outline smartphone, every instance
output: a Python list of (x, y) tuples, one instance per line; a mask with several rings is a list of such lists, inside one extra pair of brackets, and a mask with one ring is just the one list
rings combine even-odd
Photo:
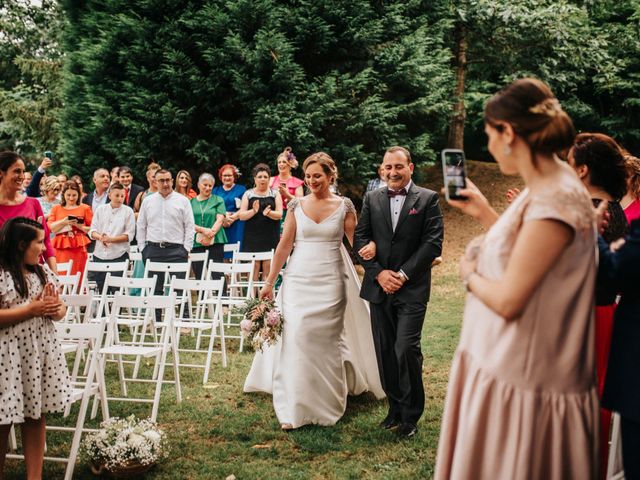
[(68, 215), (67, 218), (71, 221), (76, 220), (80, 224), (82, 219), (79, 217), (71, 215)]
[(457, 149), (444, 149), (441, 154), (445, 192), (445, 196), (447, 200), (466, 200), (466, 197), (460, 194), (460, 190), (466, 188), (465, 156), (463, 150)]
[(54, 157), (54, 153), (51, 151), (45, 151), (44, 154), (45, 157), (51, 159), (52, 161)]

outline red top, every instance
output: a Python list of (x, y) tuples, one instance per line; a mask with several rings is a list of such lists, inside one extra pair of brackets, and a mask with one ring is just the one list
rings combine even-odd
[(623, 210), (627, 219), (628, 223), (631, 223), (632, 221), (640, 218), (640, 200), (635, 199)]
[(26, 217), (37, 221), (43, 225), (45, 233), (44, 240), (46, 249), (44, 254), (44, 258), (47, 259), (51, 257), (55, 257), (55, 253), (50, 241), (50, 231), (45, 219), (45, 217), (40, 202), (35, 198), (25, 197), (25, 200), (21, 204), (15, 205), (0, 205), (0, 227), (8, 220), (15, 217)]

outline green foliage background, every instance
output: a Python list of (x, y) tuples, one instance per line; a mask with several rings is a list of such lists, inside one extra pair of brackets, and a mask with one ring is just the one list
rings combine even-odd
[(511, 79), (530, 74), (548, 81), (581, 130), (601, 130), (614, 136), (633, 152), (640, 147), (639, 109), (639, 0), (463, 0), (353, 1), (323, 0), (65, 0), (35, 4), (26, 0), (1, 0), (0, 73), (0, 142), (34, 158), (45, 149), (55, 150), (67, 169), (89, 178), (95, 167), (131, 164), (141, 181), (144, 165), (153, 159), (174, 170), (185, 168), (195, 174), (231, 160), (246, 173), (258, 161), (273, 164), (278, 153), (289, 144), (300, 159), (314, 151), (325, 150), (338, 161), (344, 181), (357, 184), (372, 175), (386, 147), (396, 143), (410, 147), (417, 162), (431, 162), (445, 145), (455, 99), (457, 28), (465, 26), (468, 44), (464, 98), (466, 106), (465, 145), (469, 157), (487, 158), (482, 128), (482, 106), (488, 97)]

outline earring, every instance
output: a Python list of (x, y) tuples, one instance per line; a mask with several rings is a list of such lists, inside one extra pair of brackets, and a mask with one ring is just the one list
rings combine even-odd
[(503, 149), (503, 153), (505, 156), (509, 156), (510, 155), (512, 151), (510, 146), (508, 145), (504, 145)]

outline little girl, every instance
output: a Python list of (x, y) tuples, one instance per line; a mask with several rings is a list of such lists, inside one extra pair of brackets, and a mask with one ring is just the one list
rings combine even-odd
[(57, 292), (57, 278), (47, 266), (38, 263), (45, 250), (43, 226), (38, 222), (22, 216), (7, 220), (0, 230), (0, 478), (3, 477), (9, 432), (12, 424), (22, 424), (22, 441), (28, 478), (41, 478), (45, 443), (45, 421), (44, 414), (63, 410), (69, 401), (71, 392), (70, 380), (65, 360), (55, 336), (55, 329), (52, 321), (62, 319), (67, 311)]

